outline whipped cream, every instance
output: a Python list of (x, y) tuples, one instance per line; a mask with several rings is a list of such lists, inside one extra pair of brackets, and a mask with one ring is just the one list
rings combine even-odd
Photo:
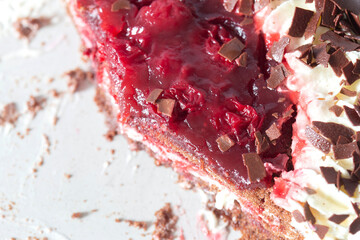
[[(300, 46), (309, 43), (317, 44), (319, 36), (330, 29), (323, 27), (318, 27), (315, 36), (306, 40), (302, 38), (291, 38), (290, 44), (287, 48), (287, 52), (284, 56), (289, 67), (293, 71), (293, 75), (289, 76), (286, 83), (288, 89), (299, 94), (296, 123), (294, 125), (294, 134), (292, 147), (293, 155), (294, 171), (283, 173), (281, 177), (290, 187), (286, 198), (282, 198), (272, 195), (273, 200), (276, 204), (291, 212), (297, 210), (304, 213), (304, 203), (308, 203), (316, 220), (316, 224), (327, 226), (329, 230), (323, 239), (360, 239), (360, 233), (353, 235), (349, 233), (349, 226), (357, 216), (351, 203), (360, 202), (359, 187), (351, 198), (343, 188), (338, 190), (334, 184), (328, 184), (320, 172), (320, 167), (332, 167), (337, 171), (341, 172), (342, 177), (350, 178), (348, 171), (353, 169), (353, 158), (336, 161), (333, 152), (326, 154), (313, 146), (305, 135), (305, 129), (307, 125), (311, 126), (313, 121), (330, 122), (339, 123), (356, 131), (360, 131), (360, 127), (355, 127), (349, 120), (344, 112), (338, 117), (328, 109), (333, 105), (353, 107), (357, 97), (350, 97), (340, 94), (343, 84), (344, 75), (337, 77), (332, 68), (321, 65), (311, 68), (298, 59), (300, 52), (294, 50)], [(286, 35), (292, 21), (296, 7), (315, 11), (315, 3), (308, 3), (298, 0), (274, 1), (256, 17), (264, 21), (262, 28), (268, 44), (274, 41), (274, 34), (279, 33), (278, 39)], [(308, 239), (319, 239), (311, 224), (304, 222), (300, 223), (293, 219), (291, 224)], [(349, 214), (348, 218), (339, 225), (328, 220), (333, 214)], [(346, 52), (347, 58), (354, 63), (360, 58), (360, 52)], [(348, 89), (358, 92), (360, 91), (360, 81), (355, 81)], [(315, 190), (316, 194), (309, 194), (304, 188), (309, 188)]]

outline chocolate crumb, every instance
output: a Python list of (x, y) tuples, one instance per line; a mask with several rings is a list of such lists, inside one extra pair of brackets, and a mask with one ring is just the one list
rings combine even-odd
[(305, 222), (306, 221), (304, 216), (303, 216), (299, 210), (296, 210), (292, 212), (292, 214), (295, 220), (300, 223), (303, 222)]
[(269, 137), (270, 141), (276, 140), (277, 139), (281, 136), (281, 132), (277, 126), (276, 123), (274, 123), (265, 131), (267, 136)]
[(147, 231), (149, 224), (147, 222), (143, 221), (126, 220), (122, 219), (115, 219), (115, 222), (123, 222), (127, 223), (130, 227), (133, 227), (144, 230), (145, 231)]
[(357, 94), (357, 92), (355, 91), (353, 91), (343, 87), (340, 92), (341, 93), (347, 96), (351, 97), (355, 97)]
[(317, 148), (326, 154), (330, 152), (331, 145), (330, 142), (319, 134), (312, 128), (306, 125), (305, 134), (307, 138), (313, 146)]
[(155, 104), (156, 102), (156, 101), (163, 92), (163, 90), (161, 89), (154, 89), (154, 91), (153, 89), (149, 95), (146, 100), (147, 102)]
[(171, 240), (174, 239), (174, 233), (176, 230), (176, 224), (178, 220), (177, 216), (173, 214), (170, 203), (166, 203), (164, 207), (159, 210), (155, 213), (156, 220), (154, 224), (155, 225), (155, 229), (152, 234), (152, 239), (167, 239)]
[(333, 167), (320, 167), (321, 173), (322, 175), (329, 184), (336, 184), (337, 182), (337, 173)]
[(318, 235), (320, 239), (323, 239), (328, 231), (329, 229), (329, 227), (323, 225), (315, 224), (314, 226), (316, 234)]
[(80, 89), (82, 85), (86, 80), (90, 81), (94, 79), (94, 74), (90, 71), (85, 71), (79, 68), (76, 68), (76, 69), (66, 72), (65, 75), (66, 76), (68, 77), (68, 83), (67, 81), (68, 88), (72, 94), (73, 93), (74, 93)]
[(316, 220), (312, 213), (309, 205), (307, 201), (304, 205), (304, 209), (305, 219), (312, 224), (315, 224)]
[(355, 219), (351, 224), (349, 228), (349, 232), (352, 234), (356, 234), (359, 230), (360, 232), (360, 217), (359, 217)]
[(243, 161), (247, 169), (248, 177), (251, 182), (256, 182), (254, 181), (262, 180), (265, 176), (266, 178), (266, 171), (263, 163), (259, 155), (255, 153), (244, 153), (246, 154), (242, 154)]
[(288, 35), (294, 37), (302, 37), (304, 34), (308, 24), (310, 20), (314, 14), (314, 12), (312, 11), (296, 7), (292, 23), (289, 30)]
[(218, 52), (220, 55), (230, 61), (232, 61), (239, 57), (245, 46), (239, 39), (235, 37), (231, 40), (223, 44)]
[(156, 101), (157, 107), (158, 114), (159, 113), (161, 113), (167, 116), (171, 117), (175, 106), (175, 100), (173, 99), (160, 99)]
[(217, 145), (218, 143), (218, 148), (223, 152), (225, 152), (231, 148), (231, 147), (235, 145), (235, 143), (229, 136), (225, 134), (225, 135), (222, 136), (216, 139)]
[(360, 117), (356, 110), (353, 108), (347, 107), (349, 106), (344, 106), (344, 109), (347, 116), (351, 123), (355, 126), (360, 126)]
[(337, 224), (339, 224), (346, 220), (349, 216), (348, 214), (339, 215), (335, 214), (333, 214), (329, 219), (329, 221), (331, 221)]
[(75, 219), (79, 219), (84, 217), (84, 213), (80, 212), (75, 212), (77, 213), (73, 213), (71, 217), (71, 218)]
[(14, 23), (14, 27), (17, 32), (18, 32), (19, 36), (19, 38), (24, 38), (28, 40), (30, 40), (35, 37), (36, 33), (42, 28), (50, 24), (51, 20), (51, 19), (46, 17), (34, 18), (26, 17), (24, 18), (20, 18)]
[(116, 0), (111, 6), (111, 12), (117, 12), (121, 10), (129, 10), (131, 7), (129, 0)]
[(9, 103), (4, 106), (2, 111), (0, 113), (0, 126), (5, 125), (3, 124), (8, 123), (14, 126), (18, 120), (19, 114), (18, 112), (16, 103), (12, 102), (13, 103)]

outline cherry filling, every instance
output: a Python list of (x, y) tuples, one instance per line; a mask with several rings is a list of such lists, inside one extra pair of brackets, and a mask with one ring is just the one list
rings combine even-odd
[[(141, 130), (142, 126), (158, 128), (153, 130), (160, 131), (166, 126), (167, 131), (163, 133), (183, 148), (192, 153), (202, 161), (199, 165), (204, 166), (240, 188), (262, 186), (272, 183), (272, 175), (288, 169), (286, 155), (291, 143), (293, 116), (283, 117), (293, 107), (287, 95), (267, 88), (266, 81), (269, 75), (269, 64), (266, 59), (266, 49), (264, 41), (260, 33), (256, 31), (253, 24), (242, 25), (245, 16), (225, 11), (221, 0), (132, 0), (130, 6), (114, 9), (114, 1), (104, 0), (77, 0), (78, 8), (82, 17), (94, 33), (92, 56), (99, 69), (106, 68), (111, 77), (110, 91), (119, 105), (121, 114), (119, 121)], [(247, 170), (241, 154), (257, 152), (255, 133), (259, 132), (263, 135), (275, 123), (279, 128), (282, 135), (270, 143), (270, 148), (260, 154), (263, 162), (271, 163), (266, 177), (262, 180), (250, 184)], [(241, 52), (247, 54), (246, 64), (241, 66), (219, 54), (219, 49), (235, 37), (246, 46)], [(218, 138), (224, 135), (233, 144), (224, 151), (219, 148)], [(158, 95), (152, 103), (147, 98), (154, 90), (158, 90)], [(160, 102), (165, 104), (159, 109)]]

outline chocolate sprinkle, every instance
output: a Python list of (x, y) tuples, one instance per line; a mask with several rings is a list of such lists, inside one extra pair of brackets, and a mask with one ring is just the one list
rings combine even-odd
[(290, 38), (283, 36), (278, 42), (274, 42), (270, 50), (270, 52), (271, 58), (280, 63), (281, 62), (282, 62), (285, 49), (289, 44), (290, 42)]
[(352, 157), (354, 152), (359, 152), (359, 150), (358, 146), (356, 142), (350, 142), (352, 143), (345, 144), (341, 144), (333, 146), (334, 156), (336, 160), (342, 159), (346, 159)]
[(274, 89), (280, 85), (286, 78), (287, 74), (287, 71), (284, 65), (282, 64), (280, 64), (275, 67), (272, 67), (271, 70), (270, 76), (267, 80), (267, 84), (268, 88)]
[(238, 38), (233, 38), (233, 39), (222, 45), (222, 46), (218, 52), (219, 54), (230, 61), (232, 61), (239, 57), (241, 53), (245, 46)]
[(304, 209), (305, 219), (311, 223), (311, 224), (315, 224), (316, 220), (311, 211), (308, 202), (306, 202), (304, 206)]
[(318, 235), (320, 239), (323, 239), (327, 233), (329, 229), (329, 227), (322, 225), (316, 224), (314, 225), (316, 234)]
[(320, 64), (324, 66), (324, 67), (328, 67), (328, 63), (330, 58), (330, 54), (327, 53), (327, 43), (322, 43), (313, 47), (313, 54), (317, 64)]
[(346, 220), (349, 216), (349, 214), (345, 214), (341, 215), (333, 214), (329, 219), (329, 221), (331, 221), (337, 224), (339, 224)]
[(333, 167), (320, 167), (320, 170), (322, 175), (329, 184), (336, 184), (337, 182), (337, 173)]
[(161, 99), (157, 101), (156, 100), (157, 106), (157, 108), (158, 112), (168, 116), (171, 117), (172, 115), (173, 110), (175, 106), (175, 100), (171, 99)]
[(300, 223), (303, 222), (305, 222), (306, 221), (304, 216), (303, 216), (299, 210), (296, 210), (292, 212), (292, 214), (295, 220)]
[(346, 88), (342, 88), (340, 92), (341, 93), (347, 96), (351, 97), (355, 97), (357, 94), (357, 92), (355, 91), (350, 90)]
[(355, 219), (351, 224), (349, 228), (349, 232), (352, 234), (356, 234), (359, 230), (360, 232), (360, 217), (359, 217)]
[(244, 52), (236, 59), (235, 60), (238, 66), (245, 67), (247, 67), (247, 63), (248, 55), (246, 52)]
[(156, 101), (162, 93), (164, 91), (161, 89), (154, 89), (149, 95), (146, 100), (147, 102), (155, 104)]
[(256, 141), (255, 141), (257, 148), (257, 153), (260, 154), (267, 151), (270, 147), (270, 145), (268, 141), (265, 136), (264, 136), (258, 131), (256, 132), (255, 133), (255, 137)]
[(349, 10), (358, 15), (360, 14), (360, 1), (354, 0), (332, 0), (337, 6), (343, 10)]
[(334, 145), (336, 144), (339, 137), (339, 136), (343, 136), (348, 139), (351, 140), (352, 136), (356, 133), (352, 129), (345, 126), (344, 125), (331, 122), (327, 122), (313, 121), (312, 123), (319, 131), (324, 137), (329, 138)]
[(338, 117), (341, 115), (344, 110), (343, 109), (343, 108), (337, 105), (334, 105), (328, 109), (333, 112), (334, 112), (334, 114)]
[(255, 153), (246, 153), (242, 155), (243, 161), (247, 169), (248, 176), (250, 181), (253, 182), (263, 179), (266, 175), (266, 171), (263, 163), (259, 155)]
[(277, 139), (281, 136), (281, 132), (277, 126), (276, 123), (274, 123), (265, 131), (267, 136), (269, 137), (270, 141), (276, 140)]
[(225, 134), (226, 135), (220, 136), (222, 137), (217, 138), (216, 142), (217, 142), (219, 148), (222, 152), (226, 152), (228, 150), (233, 146), (235, 145), (235, 143), (229, 136)]
[(111, 6), (111, 12), (117, 12), (121, 10), (129, 10), (131, 7), (129, 0), (116, 0)]
[(350, 197), (353, 197), (356, 189), (358, 185), (358, 182), (356, 181), (354, 181), (350, 179), (343, 178), (342, 180), (344, 185), (345, 190), (346, 190)]
[(344, 109), (347, 116), (351, 122), (354, 126), (360, 126), (360, 117), (356, 110), (353, 108), (347, 107), (349, 106), (344, 106)]
[(343, 74), (344, 73), (347, 83), (351, 85), (352, 84), (360, 78), (360, 76), (356, 74), (353, 73), (354, 66), (352, 62), (349, 61), (342, 69)]
[(239, 0), (239, 11), (245, 15), (250, 16), (253, 14), (253, 2), (255, 1), (251, 0)]
[(319, 134), (312, 128), (308, 126), (306, 126), (305, 133), (306, 136), (313, 146), (317, 148), (326, 154), (330, 152), (331, 144), (331, 143)]
[(358, 47), (359, 49), (360, 45), (345, 38), (337, 34), (330, 30), (320, 36), (320, 40), (323, 41), (330, 41), (332, 45), (333, 46), (341, 48), (345, 51), (355, 51)]
[(337, 76), (339, 77), (341, 76), (343, 72), (342, 71), (343, 67), (347, 65), (349, 61), (346, 56), (342, 49), (339, 49), (332, 53), (329, 60), (329, 63), (332, 68)]
[(288, 35), (294, 37), (302, 37), (304, 34), (308, 24), (310, 20), (314, 14), (314, 13), (315, 12), (304, 9), (296, 7), (292, 23), (289, 30)]

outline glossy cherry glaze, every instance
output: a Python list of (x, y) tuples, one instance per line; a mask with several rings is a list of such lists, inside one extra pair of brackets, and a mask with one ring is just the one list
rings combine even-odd
[[(120, 108), (119, 121), (141, 130), (141, 126), (158, 128), (154, 131), (162, 131), (180, 146), (200, 158), (199, 167), (206, 168), (241, 188), (272, 185), (272, 175), (260, 182), (249, 184), (246, 168), (243, 163), (242, 153), (256, 152), (254, 133), (259, 130), (263, 133), (274, 122), (283, 127), (283, 135), (271, 149), (261, 156), (264, 162), (270, 162), (280, 153), (286, 153), (290, 146), (292, 132), (291, 121), (285, 121), (281, 119), (281, 114), (293, 106), (284, 94), (266, 88), (266, 79), (269, 75), (269, 64), (266, 59), (266, 48), (262, 37), (252, 24), (241, 26), (244, 16), (226, 11), (220, 0), (142, 0), (131, 1), (131, 9), (124, 9), (117, 12), (111, 12), (111, 6), (114, 1), (106, 0), (78, 0), (78, 7), (81, 16), (94, 34), (92, 41), (94, 47), (88, 51), (99, 69), (106, 68), (111, 80), (110, 92), (114, 97)], [(235, 61), (231, 62), (218, 54), (220, 46), (235, 37), (239, 38), (246, 46), (244, 50), (248, 55), (248, 67), (238, 67)], [(176, 104), (171, 118), (158, 112), (155, 105), (146, 101), (147, 96), (157, 87), (164, 90), (160, 98), (175, 99)], [(216, 139), (225, 133), (237, 143), (226, 152), (219, 151)], [(103, 76), (99, 76), (100, 85)], [(276, 118), (276, 112), (280, 117)]]

